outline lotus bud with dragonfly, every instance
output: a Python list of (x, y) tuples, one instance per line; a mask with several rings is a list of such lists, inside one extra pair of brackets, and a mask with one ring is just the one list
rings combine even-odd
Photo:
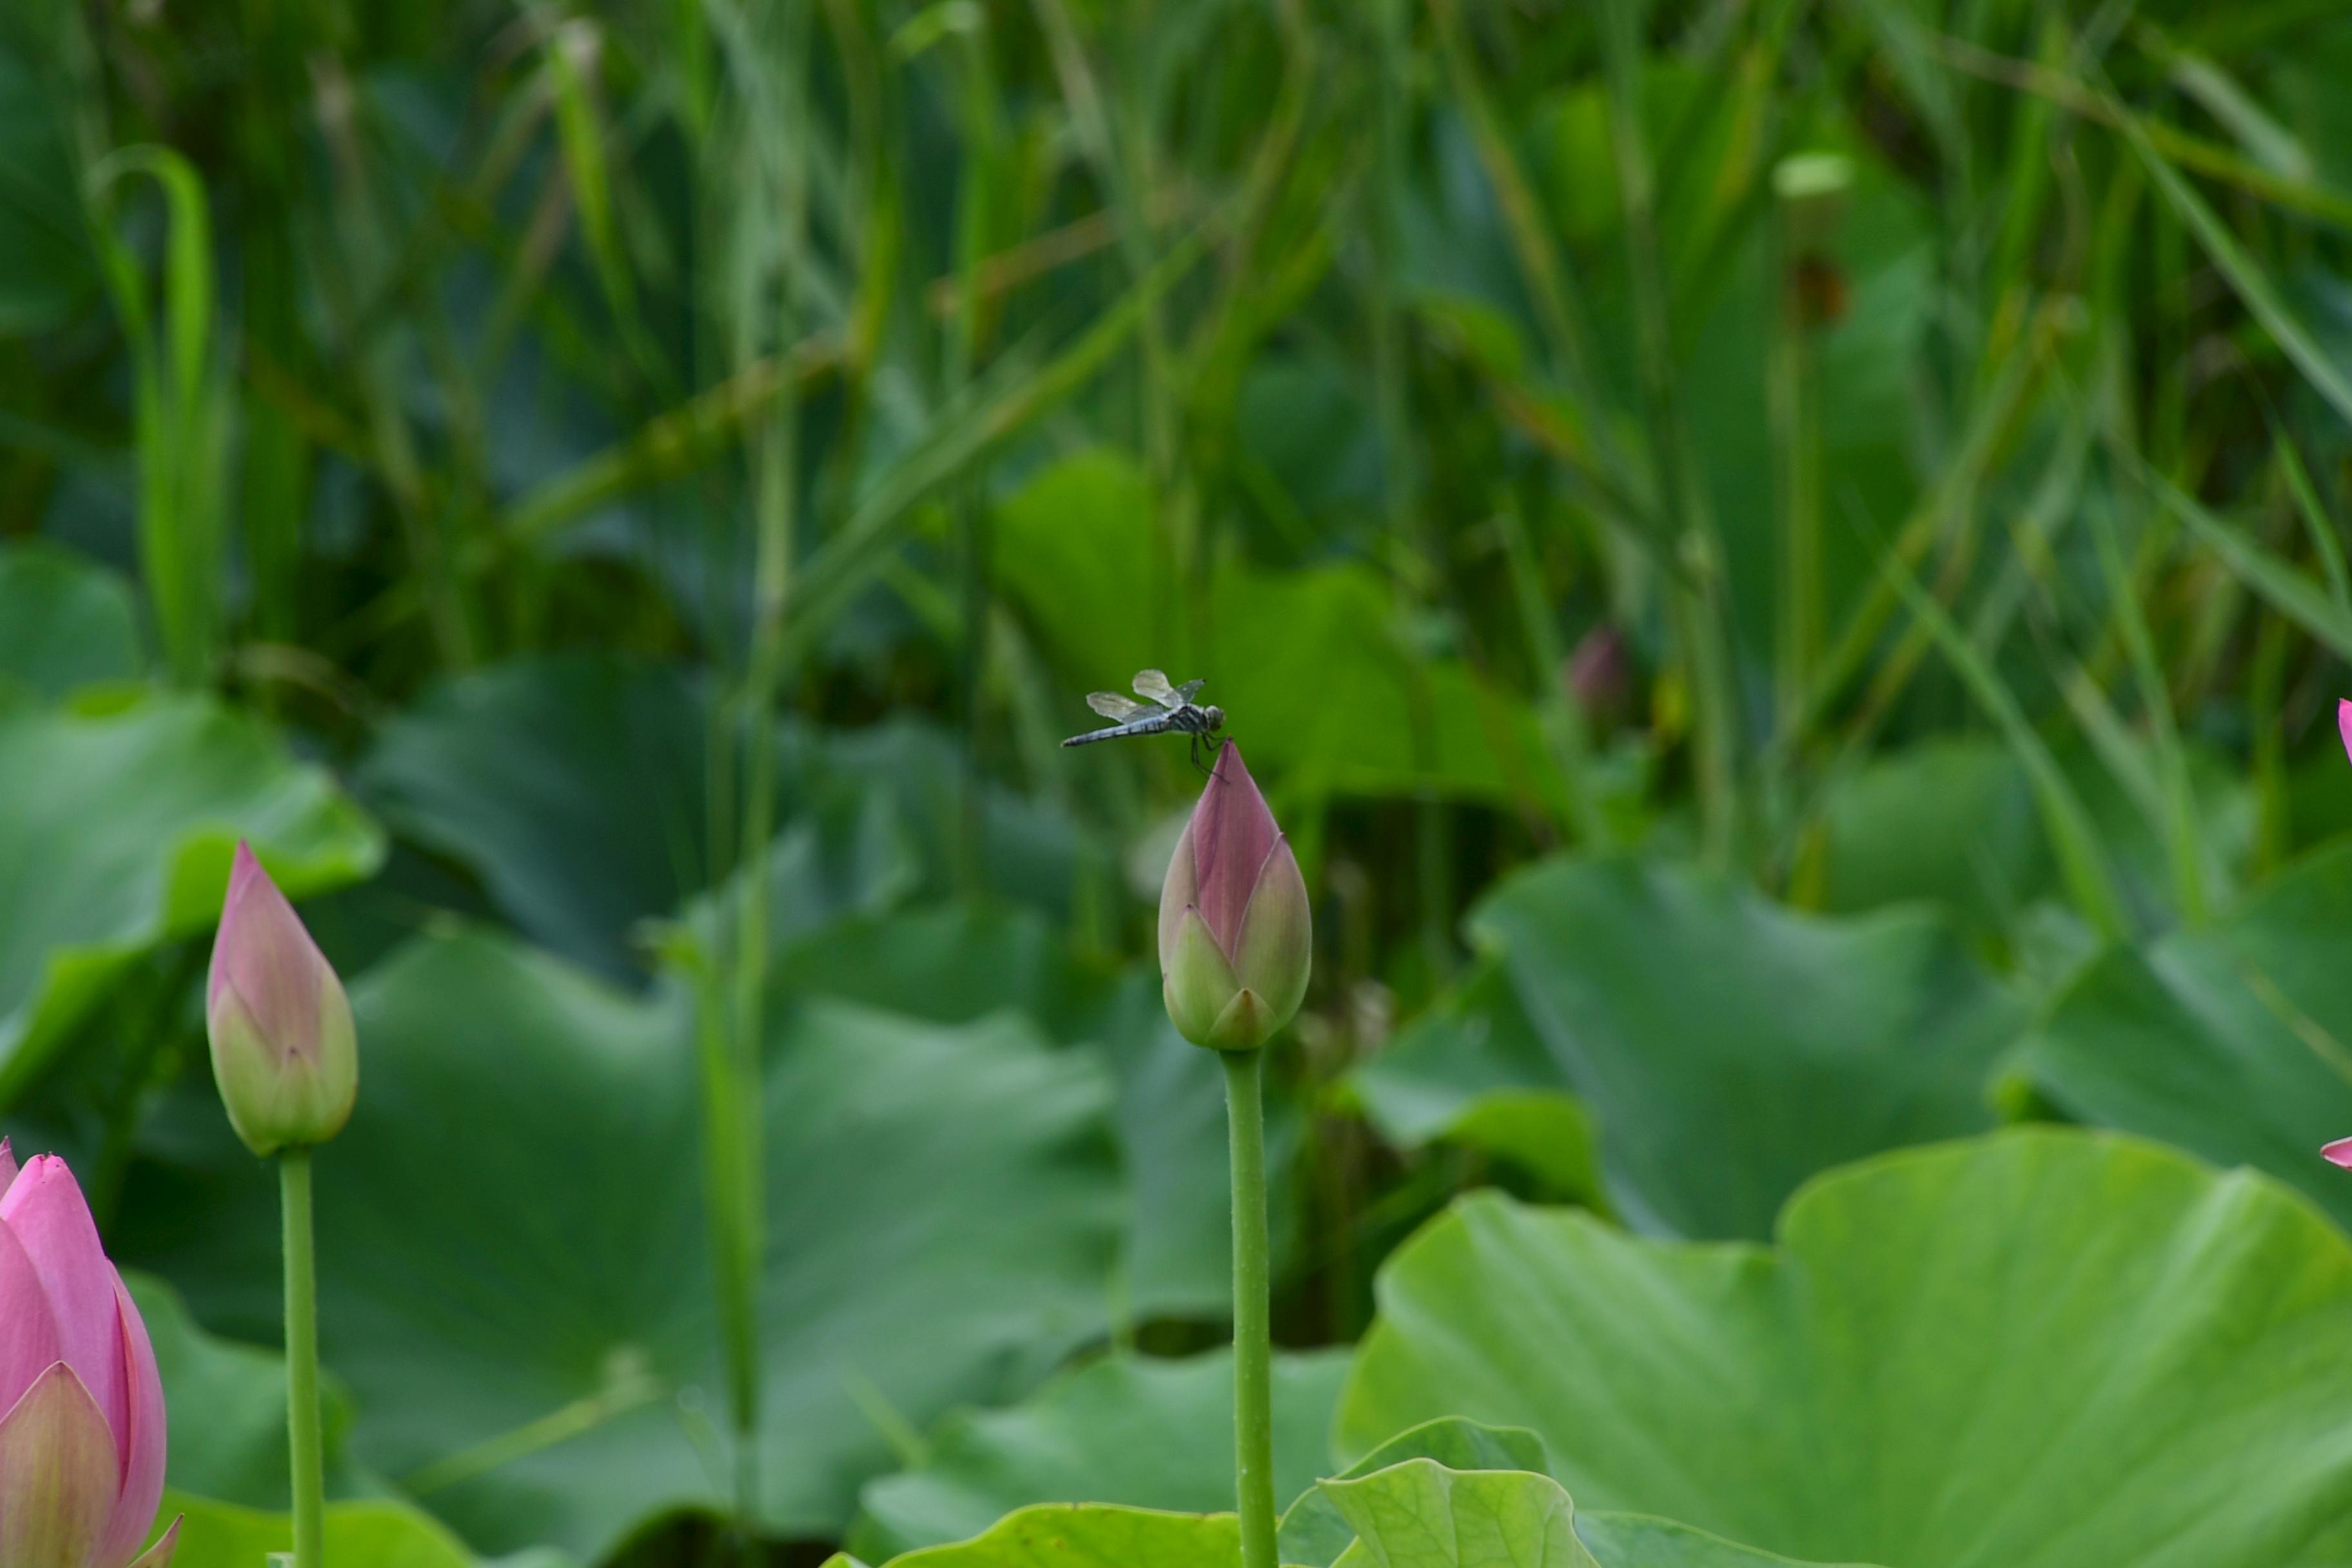
[(1138, 702), (1111, 692), (1096, 691), (1086, 699), (1093, 711), (1113, 721), (1107, 726), (1064, 740), (1066, 747), (1119, 738), (1180, 732), (1189, 736), (1192, 762), (1196, 770), (1208, 773), (1201, 759), (1201, 742), (1223, 730), (1225, 716), (1220, 707), (1193, 702), (1206, 680), (1193, 679), (1180, 687), (1172, 687), (1164, 672), (1148, 668), (1135, 675), (1132, 688), (1146, 702)]

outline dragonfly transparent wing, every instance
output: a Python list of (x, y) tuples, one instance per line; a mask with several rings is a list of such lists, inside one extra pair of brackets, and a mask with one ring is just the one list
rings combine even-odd
[(1138, 672), (1133, 682), (1133, 689), (1138, 694), (1166, 709), (1176, 709), (1183, 706), (1183, 700), (1176, 693), (1163, 672), (1150, 668)]
[(1098, 691), (1088, 694), (1087, 700), (1088, 705), (1097, 714), (1118, 722), (1123, 722), (1150, 710), (1144, 705), (1111, 692)]
[(1190, 703), (1205, 686), (1205, 678), (1191, 680), (1174, 690), (1173, 695), (1179, 703)]

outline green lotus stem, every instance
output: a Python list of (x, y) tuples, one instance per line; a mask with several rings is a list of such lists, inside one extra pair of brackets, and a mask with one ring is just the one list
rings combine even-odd
[(1273, 1489), (1270, 1390), (1270, 1290), (1260, 1050), (1220, 1052), (1225, 1071), (1229, 1107), (1234, 1259), (1236, 1497), (1241, 1530), (1243, 1568), (1277, 1568), (1276, 1505)]
[(294, 1544), (293, 1568), (323, 1568), (323, 1467), (317, 1349), (315, 1261), (310, 1158), (308, 1147), (290, 1147), (278, 1155), (282, 1205), (288, 1408)]

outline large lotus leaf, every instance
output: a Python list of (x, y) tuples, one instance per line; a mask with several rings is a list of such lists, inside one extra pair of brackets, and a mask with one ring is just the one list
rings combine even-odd
[[(1638, 1514), (1579, 1510), (1576, 1519), (1577, 1534), (1603, 1568), (1798, 1568), (1797, 1560), (1738, 1544), (1676, 1521)], [(1864, 1564), (1846, 1563), (1834, 1568), (1868, 1568)]]
[(75, 552), (44, 542), (29, 541), (0, 545), (0, 696), (13, 686), (43, 699), (59, 699), (83, 684), (135, 678), (140, 670), (142, 656), (135, 604), (128, 584), (117, 574)]
[[(1457, 1417), (1442, 1417), (1411, 1428), (1388, 1440), (1333, 1479), (1342, 1481), (1353, 1480), (1413, 1459), (1432, 1459), (1451, 1471), (1488, 1470), (1549, 1472), (1549, 1460), (1540, 1438), (1526, 1429), (1492, 1427)], [(1279, 1554), (1284, 1563), (1310, 1568), (1329, 1568), (1355, 1541), (1356, 1530), (1331, 1493), (1320, 1485), (1302, 1492), (1285, 1512), (1280, 1524)]]
[[(1233, 1363), (1229, 1351), (1171, 1361), (1118, 1354), (1059, 1377), (1022, 1406), (952, 1415), (933, 1436), (919, 1467), (869, 1484), (862, 1495), (864, 1517), (849, 1541), (854, 1551), (872, 1562), (922, 1546), (972, 1537), (1017, 1507), (1046, 1501), (1089, 1501), (1207, 1512), (1231, 1507), (1234, 1493)], [(1328, 1469), (1328, 1431), (1349, 1358), (1344, 1350), (1279, 1355), (1272, 1366), (1276, 1493), (1291, 1497)]]
[[(785, 772), (801, 799), (831, 789), (879, 795), (891, 802), (917, 844), (924, 870), (917, 896), (941, 900), (959, 890), (957, 825), (963, 819), (969, 765), (964, 749), (953, 732), (930, 721), (901, 713), (863, 729), (825, 731), (797, 726), (785, 736)], [(1081, 829), (1056, 805), (982, 775), (977, 785), (978, 843), (975, 853), (981, 882), (992, 896), (1034, 906), (1063, 921), (1072, 917), (1087, 865), (1104, 858), (1102, 846), (1087, 844)]]
[[(478, 1560), (440, 1524), (413, 1508), (391, 1501), (354, 1501), (329, 1505), (324, 1521), (325, 1554), (339, 1568), (477, 1568)], [(281, 1513), (268, 1513), (175, 1490), (166, 1493), (158, 1524), (181, 1518), (180, 1534), (171, 1568), (255, 1568), (292, 1549), (290, 1518)], [(556, 1568), (551, 1560), (535, 1553), (531, 1568)]]
[(1024, 1013), (1056, 1039), (1075, 1042), (1096, 1033), (1117, 984), (1115, 971), (1076, 959), (1062, 933), (1034, 910), (1010, 903), (960, 902), (835, 921), (781, 943), (768, 971), (772, 981), (784, 994), (835, 996), (943, 1023), (962, 1023), (1007, 1010)]
[(9, 894), (0, 911), (0, 1106), (15, 1099), (130, 961), (164, 941), (202, 930), (216, 918), (236, 842), (246, 837), (288, 893), (294, 898), (367, 876), (383, 857), (382, 835), (319, 768), (296, 762), (265, 726), (203, 697), (152, 695), (104, 713), (21, 706), (0, 714), (0, 878)]
[(1535, 1180), (1539, 1196), (1609, 1210), (1600, 1167), (1600, 1134), (1583, 1103), (1560, 1089), (1561, 1075), (1517, 997), (1505, 966), (1490, 955), (1460, 988), (1402, 1031), (1391, 1048), (1349, 1076), (1347, 1089), (1383, 1138), (1402, 1150), (1441, 1142), (1472, 1150), (1514, 1167)]
[(2006, 930), (2021, 910), (2057, 886), (2057, 872), (2042, 831), (2029, 779), (2006, 747), (1991, 737), (1945, 737), (1875, 760), (1835, 784), (1824, 804), (1818, 893), (1822, 907), (1834, 912), (1862, 911), (1923, 899), (1941, 902), (1984, 929)]
[(1391, 1258), (1339, 1423), (1342, 1448), (1359, 1451), (1441, 1413), (1530, 1427), (1543, 1435), (1557, 1479), (1590, 1507), (1649, 1512), (1792, 1556), (1924, 1568), (2050, 1568), (2096, 1562), (2105, 1568), (2315, 1568), (2352, 1553), (2352, 1243), (2308, 1204), (2256, 1173), (2218, 1173), (2175, 1151), (2108, 1134), (2036, 1128), (1885, 1156), (1816, 1180), (1788, 1206), (1774, 1247), (1676, 1244), (1631, 1237), (1573, 1210), (1534, 1210), (1489, 1194), (1466, 1199)]
[[(1428, 1483), (1428, 1472), (1406, 1468), (1409, 1461), (1432, 1462), (1448, 1475), (1470, 1471), (1522, 1472), (1487, 1495), (1501, 1510), (1526, 1512), (1557, 1506), (1558, 1483), (1548, 1478), (1549, 1461), (1541, 1438), (1525, 1429), (1490, 1427), (1457, 1417), (1444, 1417), (1400, 1433), (1340, 1475), (1301, 1496), (1281, 1521), (1280, 1554), (1283, 1563), (1312, 1568), (1362, 1563), (1348, 1554), (1359, 1537), (1353, 1520), (1366, 1503), (1347, 1510), (1345, 1487), (1385, 1474), (1384, 1489), (1357, 1494), (1383, 1509), (1409, 1508)], [(1791, 1560), (1738, 1545), (1676, 1522), (1641, 1515), (1577, 1511), (1572, 1515), (1576, 1535), (1603, 1568), (1762, 1568)]]
[[(1546, 1476), (1507, 1471), (1452, 1471), (1425, 1459), (1410, 1461), (1349, 1482), (1326, 1483), (1363, 1534), (1351, 1540), (1340, 1568), (1779, 1568), (1791, 1560), (1738, 1546), (1673, 1522), (1630, 1516), (1591, 1516), (1575, 1511), (1559, 1484)], [(890, 1561), (887, 1568), (1237, 1568), (1239, 1545), (1234, 1515), (1171, 1513), (1116, 1505), (1040, 1504), (1015, 1511), (971, 1541), (919, 1550)], [(844, 1553), (830, 1559), (825, 1568), (860, 1568), (861, 1560)]]
[[(171, 1428), (167, 1480), (176, 1490), (222, 1502), (282, 1510), (289, 1505), (285, 1363), (279, 1352), (221, 1340), (205, 1332), (189, 1316), (177, 1293), (161, 1279), (129, 1270), (125, 1279), (148, 1331), (162, 1378)], [(331, 1491), (355, 1490), (355, 1482), (343, 1472), (341, 1451), (350, 1412), (339, 1387), (325, 1390), (326, 1447)]]
[(1507, 988), (1488, 977), (1367, 1076), (1367, 1100), (1426, 1133), (1501, 1089), (1568, 1090), (1597, 1119), (1609, 1197), (1641, 1229), (1698, 1237), (1764, 1237), (1778, 1204), (1811, 1174), (1869, 1152), (1990, 1127), (1984, 1086), (1992, 1064), (2023, 1023), (2021, 1005), (1975, 963), (1938, 917), (1918, 910), (1835, 921), (1790, 912), (1742, 888), (1687, 868), (1617, 859), (1546, 862), (1507, 879), (1473, 914), (1475, 934), (1496, 952)]
[(1082, 1504), (1040, 1504), (1014, 1512), (969, 1542), (920, 1550), (892, 1561), (887, 1568), (1239, 1568), (1239, 1535), (1234, 1516), (1176, 1513), (1118, 1506)]
[(1575, 1532), (1575, 1508), (1565, 1491), (1548, 1476), (1505, 1470), (1453, 1470), (1429, 1458), (1415, 1458), (1355, 1479), (1326, 1481), (1321, 1489), (1357, 1532), (1357, 1542), (1339, 1560), (1337, 1568), (1600, 1568)]
[[(724, 1423), (690, 1016), (667, 992), (639, 1002), (502, 937), (463, 933), (422, 940), (353, 986), (366, 1084), (351, 1126), (318, 1160), (323, 1355), (355, 1398), (354, 1457), (407, 1488), (485, 1550), (551, 1542), (591, 1561), (653, 1514), (719, 1501), (709, 1447)], [(846, 1524), (859, 1484), (893, 1465), (886, 1426), (931, 1422), (950, 1407), (1016, 1398), (1076, 1342), (1100, 1331), (1122, 1215), (1106, 1077), (1088, 1055), (1052, 1049), (1012, 1018), (954, 1030), (830, 1003), (774, 1009), (765, 1090), (768, 1252), (760, 1311), (766, 1424), (760, 1452), (766, 1521), (781, 1536), (828, 1534)], [(177, 1162), (136, 1172), (117, 1245), (176, 1280), (209, 1325), (245, 1337), (268, 1337), (278, 1321), (272, 1191), (221, 1132), (217, 1109), (191, 1101), (168, 1141)], [(202, 1157), (192, 1123), (216, 1130)]]
[(2352, 1178), (2316, 1159), (2319, 1144), (2352, 1131), (2352, 971), (2346, 967), (2346, 934), (2352, 931), (2352, 844), (2338, 844), (2282, 877), (2228, 918), (2200, 931), (2180, 931), (2147, 947), (2112, 950), (2080, 977), (2023, 1054), (2019, 1067), (2047, 1100), (2070, 1116), (2165, 1139), (2220, 1163), (2253, 1164), (2307, 1192), (2344, 1223), (2352, 1224)]
[[(1223, 1075), (1214, 1056), (1181, 1040), (1166, 1017), (1155, 965), (1118, 974), (1073, 957), (1065, 940), (1037, 911), (1016, 905), (959, 904), (833, 922), (781, 949), (771, 970), (772, 983), (784, 994), (842, 997), (947, 1023), (965, 1023), (1004, 1010), (1023, 1012), (1059, 1039), (1100, 1052), (1118, 1082), (1118, 1122), (1132, 1201), (1122, 1303), (1132, 1317), (1222, 1318), (1230, 1309), (1230, 1224)], [(1268, 1107), (1273, 1244), (1277, 1260), (1288, 1257), (1297, 1242), (1298, 1203), (1290, 1173), (1301, 1124), (1291, 1100), (1276, 1091)]]
[(629, 947), (632, 930), (641, 920), (669, 914), (707, 884), (706, 764), (709, 744), (701, 700), (686, 677), (675, 670), (595, 655), (502, 665), (435, 687), (414, 709), (385, 724), (357, 782), (364, 795), (404, 837), (474, 867), (493, 898), (523, 931), (561, 953), (615, 976), (643, 972), (644, 963)]
[[(641, 923), (672, 917), (707, 894), (709, 885), (709, 696), (683, 671), (604, 654), (578, 654), (516, 661), (446, 681), (384, 729), (359, 779), (362, 791), (405, 838), (473, 868), (499, 909), (534, 940), (612, 978), (643, 980), (648, 970)], [(928, 725), (900, 719), (861, 732), (835, 733), (789, 724), (778, 742), (777, 835), (769, 869), (775, 885), (772, 934), (781, 940), (833, 913), (885, 907), (902, 896), (947, 889), (953, 850), (932, 824), (958, 821), (962, 761), (951, 740)], [(1055, 909), (1066, 908), (1076, 861), (1066, 820), (992, 784), (982, 792), (989, 885)]]
[[(1206, 630), (1190, 667), (1171, 676), (1209, 681), (1202, 700), (1222, 704), (1248, 742), (1252, 762), (1291, 795), (1435, 793), (1502, 803), (1547, 797), (1557, 790), (1530, 712), (1453, 658), (1415, 658), (1411, 632), (1398, 626), (1394, 588), (1371, 568), (1348, 563), (1272, 573), (1230, 563), (1214, 574), (1197, 617)], [(1149, 603), (1138, 603), (1137, 584), (1168, 580), (1157, 570), (1147, 480), (1128, 458), (1095, 448), (1049, 467), (1002, 507), (995, 531), (999, 579), (1040, 633), (1069, 678), (1122, 689), (1135, 669), (1173, 662), (1174, 626)], [(1070, 715), (1073, 731), (1095, 724), (1082, 710)]]

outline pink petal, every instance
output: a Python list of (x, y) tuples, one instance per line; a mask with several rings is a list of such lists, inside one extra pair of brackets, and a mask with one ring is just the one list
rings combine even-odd
[(145, 1540), (155, 1516), (164, 1484), (167, 1426), (163, 1389), (150, 1338), (138, 1310), (118, 1278), (114, 1289), (129, 1398), (129, 1427), (122, 1436), (120, 1494), (100, 1544), (97, 1562), (100, 1565), (129, 1561)]
[(2323, 1158), (2340, 1167), (2352, 1169), (2352, 1136), (2332, 1142), (2325, 1145), (2320, 1152)]
[(1212, 775), (1194, 814), (1190, 829), (1198, 879), (1198, 906), (1213, 937), (1230, 962), (1234, 956), (1246, 908), (1257, 877), (1280, 834), (1274, 817), (1244, 763), (1237, 745), (1229, 739), (1221, 750)]
[(18, 1168), (13, 1155), (9, 1142), (5, 1138), (0, 1138), (0, 1194), (5, 1194), (17, 1174)]
[(329, 966), (293, 908), (242, 841), (236, 850), (206, 982), (208, 1009), (224, 989), (233, 989), (249, 1015), (258, 1037), (278, 1051), (288, 1052), (313, 1049), (318, 1037), (321, 973)]
[(129, 1429), (129, 1394), (116, 1295), (120, 1279), (105, 1255), (95, 1225), (71, 1172), (57, 1155), (40, 1155), (28, 1162), (0, 1203), (0, 1222), (13, 1231), (40, 1279), (56, 1322), (63, 1358), (78, 1375), (120, 1444)]
[(0, 1563), (14, 1568), (79, 1568), (93, 1562), (95, 1549), (118, 1492), (115, 1450), (107, 1425), (89, 1394), (69, 1367), (59, 1362), (44, 1373), (0, 1421)]
[(1184, 913), (1198, 903), (1198, 879), (1192, 847), (1194, 826), (1189, 818), (1174, 847), (1163, 883), (1159, 909), (1157, 946), (1163, 975), (1172, 963)]
[(34, 1264), (11, 1228), (0, 1223), (0, 1412), (13, 1406), (41, 1373), (64, 1358), (54, 1315)]
[(2352, 757), (2352, 700), (2339, 700), (2338, 711), (2339, 734), (2348, 757)]

